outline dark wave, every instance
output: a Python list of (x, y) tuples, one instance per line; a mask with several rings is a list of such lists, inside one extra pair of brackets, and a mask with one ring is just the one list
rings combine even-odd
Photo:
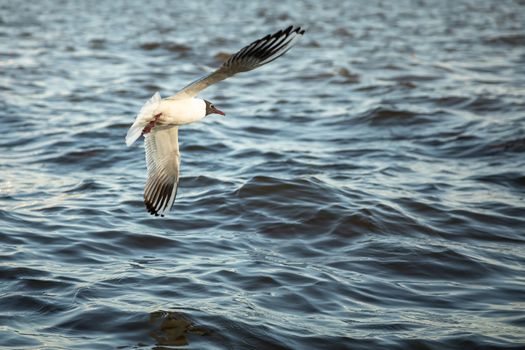
[(141, 50), (149, 51), (161, 49), (164, 50), (171, 52), (185, 53), (191, 50), (191, 48), (190, 47), (183, 44), (174, 43), (158, 42), (148, 42), (140, 45)]

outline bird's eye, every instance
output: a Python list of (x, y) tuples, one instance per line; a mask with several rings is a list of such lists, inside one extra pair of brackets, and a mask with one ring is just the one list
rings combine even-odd
[(209, 107), (214, 108), (214, 105), (212, 104), (209, 105), (211, 106)]

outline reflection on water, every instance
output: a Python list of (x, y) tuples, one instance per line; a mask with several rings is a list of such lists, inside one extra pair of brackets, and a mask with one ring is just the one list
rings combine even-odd
[(205, 335), (209, 332), (200, 327), (195, 326), (181, 313), (166, 311), (157, 311), (150, 314), (150, 318), (149, 322), (153, 325), (154, 330), (150, 332), (151, 337), (155, 339), (157, 346), (155, 349), (166, 349), (162, 346), (177, 346), (188, 345), (187, 335), (190, 333), (201, 335)]
[[(9, 349), (148, 349), (155, 348), (232, 349), (519, 349), (525, 344), (524, 265), (525, 111), (525, 4), (521, 1), (473, 0), (449, 1), (402, 0), (298, 1), (237, 2), (228, 0), (203, 2), (135, 1), (53, 1), (25, 2), (0, 0), (0, 333), (0, 346)], [(305, 25), (308, 31), (295, 48), (271, 65), (213, 86), (201, 94), (226, 111), (228, 118), (209, 118), (181, 129), (181, 185), (173, 211), (162, 220), (146, 214), (142, 200), (146, 163), (141, 145), (127, 149), (123, 139), (141, 104), (157, 90), (166, 97), (203, 74), (248, 42), (292, 24)]]

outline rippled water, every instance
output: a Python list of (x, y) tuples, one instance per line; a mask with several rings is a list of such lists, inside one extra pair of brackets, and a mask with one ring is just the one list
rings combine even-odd
[[(264, 349), (474, 349), (519, 348), (525, 345), (525, 135), (525, 1), (455, 1), (233, 2), (52, 1), (26, 2), (4, 0), (0, 2), (0, 228), (0, 346), (11, 349), (92, 349), (121, 348)], [(166, 97), (218, 64), (228, 54), (255, 39), (293, 23), (307, 26), (307, 34), (287, 55), (268, 66), (213, 86), (201, 94), (227, 113), (227, 117), (214, 116), (181, 130), (182, 178), (175, 207), (165, 219), (148, 215), (141, 200), (146, 167), (141, 145), (127, 149), (123, 137), (141, 105), (158, 89)]]

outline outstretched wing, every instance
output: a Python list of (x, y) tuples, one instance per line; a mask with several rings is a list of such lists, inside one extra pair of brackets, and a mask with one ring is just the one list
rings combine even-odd
[(148, 176), (144, 192), (144, 202), (147, 208), (148, 212), (156, 216), (160, 215), (162, 216), (170, 210), (173, 205), (176, 196), (179, 178), (179, 174), (180, 156), (178, 142), (178, 127), (171, 127), (173, 128), (154, 130), (145, 136), (145, 150)]
[(238, 73), (253, 70), (274, 60), (286, 53), (306, 31), (300, 27), (290, 26), (284, 30), (280, 30), (272, 35), (268, 35), (260, 39), (253, 42), (233, 55), (220, 67), (212, 73), (200, 79), (193, 82), (185, 87), (176, 94), (167, 99), (180, 99), (194, 97), (202, 90), (215, 83), (221, 81)]

